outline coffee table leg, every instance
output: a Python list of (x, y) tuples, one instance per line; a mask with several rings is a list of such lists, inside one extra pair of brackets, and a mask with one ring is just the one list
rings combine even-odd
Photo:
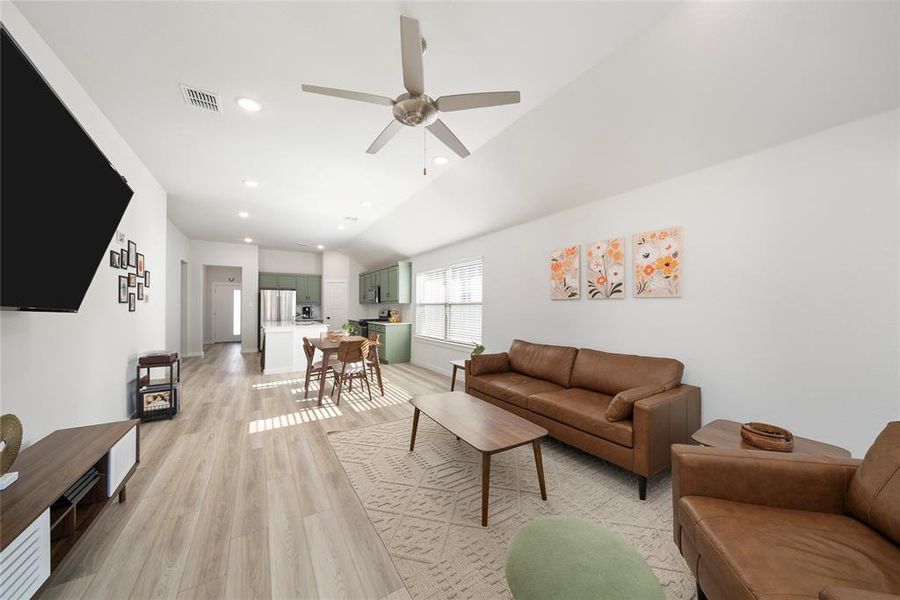
[(410, 445), (410, 451), (412, 452), (414, 449), (415, 440), (416, 436), (417, 428), (420, 412), (419, 408), (414, 408), (414, 412), (412, 429)]
[(490, 453), (482, 453), (482, 526), (486, 527), (488, 523), (489, 486), (490, 476)]
[(534, 457), (538, 476), (540, 489), (542, 500), (546, 501), (547, 499), (541, 452), (541, 440), (536, 438), (533, 442)]

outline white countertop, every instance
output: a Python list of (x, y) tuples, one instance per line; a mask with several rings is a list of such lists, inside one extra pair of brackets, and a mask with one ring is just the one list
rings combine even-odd
[(375, 321), (369, 322), (369, 326), (374, 325), (394, 326), (399, 325), (404, 325), (408, 326), (413, 324), (412, 323), (406, 322), (393, 322)]
[(304, 328), (319, 327), (326, 327), (323, 323), (316, 321), (271, 321), (269, 322), (265, 322), (261, 325), (265, 332), (272, 333), (286, 332)]

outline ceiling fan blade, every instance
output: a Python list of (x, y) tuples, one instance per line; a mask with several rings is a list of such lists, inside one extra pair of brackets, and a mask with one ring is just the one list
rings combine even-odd
[(302, 91), (306, 92), (365, 102), (389, 106), (393, 106), (394, 100), (389, 97), (366, 93), (312, 85), (302, 84)]
[(424, 77), (422, 55), (422, 44), (418, 20), (401, 16), (401, 49), (403, 78), (404, 86), (410, 95), (417, 96), (424, 94)]
[(462, 143), (450, 129), (439, 119), (427, 126), (427, 129), (444, 144), (458, 155), (463, 158), (467, 157), (470, 153)]
[(392, 120), (390, 124), (383, 130), (366, 151), (368, 154), (375, 154), (405, 126), (398, 121)]
[(442, 96), (435, 101), (435, 105), (438, 110), (444, 112), (456, 111), (486, 107), (519, 103), (521, 99), (520, 91), (505, 91), (503, 92), (488, 92), (463, 94)]

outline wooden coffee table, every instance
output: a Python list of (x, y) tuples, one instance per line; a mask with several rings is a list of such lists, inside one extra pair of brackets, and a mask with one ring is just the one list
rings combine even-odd
[(427, 416), (482, 453), (482, 526), (486, 528), (488, 521), (488, 505), (491, 455), (526, 444), (532, 443), (542, 501), (547, 500), (541, 453), (541, 439), (548, 434), (547, 430), (505, 410), (464, 392), (447, 392), (416, 397), (410, 400), (415, 409), (414, 413), (410, 445), (410, 451), (413, 452), (420, 412), (424, 412)]
[[(740, 433), (741, 423), (728, 420), (715, 420), (697, 430), (691, 438), (702, 445), (721, 448), (735, 449), (763, 450), (743, 442)], [(807, 454), (843, 458), (849, 458), (852, 454), (844, 448), (805, 438), (794, 436), (794, 447), (791, 453), (796, 454)]]

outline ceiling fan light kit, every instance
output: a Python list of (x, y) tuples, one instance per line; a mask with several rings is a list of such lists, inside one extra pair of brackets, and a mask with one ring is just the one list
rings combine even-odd
[(470, 154), (467, 148), (438, 117), (438, 112), (448, 112), (519, 103), (521, 99), (519, 91), (490, 92), (450, 95), (433, 99), (425, 93), (423, 63), (422, 58), (427, 46), (421, 35), (418, 20), (401, 16), (401, 49), (403, 82), (406, 92), (394, 99), (374, 94), (303, 84), (301, 89), (306, 92), (383, 105), (392, 107), (393, 119), (376, 138), (365, 152), (375, 154), (395, 136), (403, 127), (424, 127), (460, 157), (464, 158)]

